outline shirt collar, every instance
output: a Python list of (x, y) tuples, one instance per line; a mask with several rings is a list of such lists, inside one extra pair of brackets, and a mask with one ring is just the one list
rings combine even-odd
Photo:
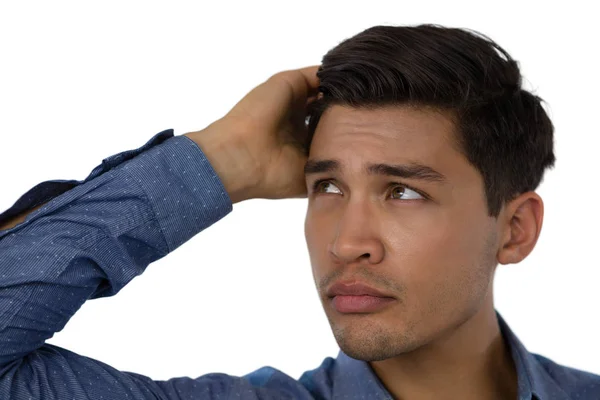
[[(557, 384), (538, 361), (533, 354), (529, 353), (498, 312), (496, 311), (500, 329), (509, 347), (516, 368), (518, 383), (518, 400), (569, 400), (569, 396)], [(353, 359), (340, 350), (336, 360), (337, 367), (334, 374), (335, 389), (333, 399), (339, 399), (346, 398), (349, 393), (357, 398), (393, 400), (391, 396), (368, 363), (364, 361)]]
[(569, 400), (570, 398), (564, 391), (548, 373), (532, 353), (528, 351), (507, 324), (500, 314), (496, 311), (497, 318), (499, 323), (500, 329), (510, 349), (517, 373), (518, 381), (518, 400)]

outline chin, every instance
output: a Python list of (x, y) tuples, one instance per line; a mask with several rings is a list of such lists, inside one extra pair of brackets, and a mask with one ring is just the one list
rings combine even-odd
[(368, 362), (380, 361), (392, 358), (398, 355), (388, 349), (376, 349), (357, 346), (347, 346), (346, 344), (338, 342), (340, 345), (340, 349), (347, 355), (352, 358)]
[(418, 347), (414, 338), (407, 329), (398, 329), (398, 324), (387, 324), (373, 315), (367, 315), (363, 316), (357, 316), (356, 321), (347, 321), (341, 322), (330, 319), (330, 324), (335, 338), (338, 345), (343, 352), (352, 358), (365, 361), (379, 361), (395, 357), (413, 350)]

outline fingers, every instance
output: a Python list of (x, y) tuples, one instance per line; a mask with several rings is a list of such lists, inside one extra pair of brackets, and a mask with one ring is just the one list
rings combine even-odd
[(231, 115), (241, 114), (251, 116), (258, 120), (264, 121), (267, 117), (275, 122), (287, 115), (290, 110), (303, 110), (308, 99), (312, 98), (317, 95), (318, 91), (319, 81), (316, 74), (320, 65), (316, 65), (293, 70), (282, 71), (275, 74), (261, 84), (256, 87), (237, 103), (229, 113)]
[(316, 96), (318, 92), (319, 80), (316, 74), (320, 65), (314, 65), (312, 66), (304, 67), (299, 69), (282, 71), (273, 75), (269, 80), (283, 80), (289, 85), (292, 91), (292, 95), (291, 104), (304, 104), (308, 98)]
[(317, 94), (319, 84), (319, 80), (316, 74), (320, 65), (315, 65), (307, 67), (296, 70), (302, 75), (306, 82), (307, 89), (307, 96), (313, 96)]
[(316, 95), (315, 95), (308, 97), (306, 100), (306, 105), (310, 105), (312, 103), (316, 100), (317, 100), (318, 96)]

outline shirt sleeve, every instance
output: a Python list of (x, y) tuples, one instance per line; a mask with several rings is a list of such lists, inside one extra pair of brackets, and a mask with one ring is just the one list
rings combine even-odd
[[(173, 130), (167, 130), (156, 135), (142, 147), (107, 157), (84, 181), (60, 180), (43, 182), (24, 194), (11, 208), (0, 215), (0, 222), (36, 205), (47, 203), (14, 227), (0, 231), (0, 399), (157, 399), (226, 398), (229, 393), (248, 393), (247, 398), (266, 398), (272, 389), (254, 386), (249, 379), (236, 378), (223, 374), (212, 374), (194, 379), (183, 377), (159, 382), (135, 373), (117, 371), (108, 365), (44, 342), (63, 327), (86, 300), (115, 295), (135, 277), (143, 273), (148, 265), (170, 253), (198, 233), (232, 211), (231, 201), (219, 178), (196, 143), (184, 136), (173, 136)], [(272, 398), (293, 398), (286, 388)]]

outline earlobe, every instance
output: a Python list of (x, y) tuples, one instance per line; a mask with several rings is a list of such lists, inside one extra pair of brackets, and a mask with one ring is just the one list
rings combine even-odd
[(504, 231), (504, 239), (501, 248), (499, 249), (497, 257), (500, 264), (512, 264), (520, 262), (528, 256), (535, 246), (539, 237), (542, 228), (544, 207), (542, 198), (535, 192), (527, 192), (522, 194), (507, 204), (506, 211), (506, 225)]

